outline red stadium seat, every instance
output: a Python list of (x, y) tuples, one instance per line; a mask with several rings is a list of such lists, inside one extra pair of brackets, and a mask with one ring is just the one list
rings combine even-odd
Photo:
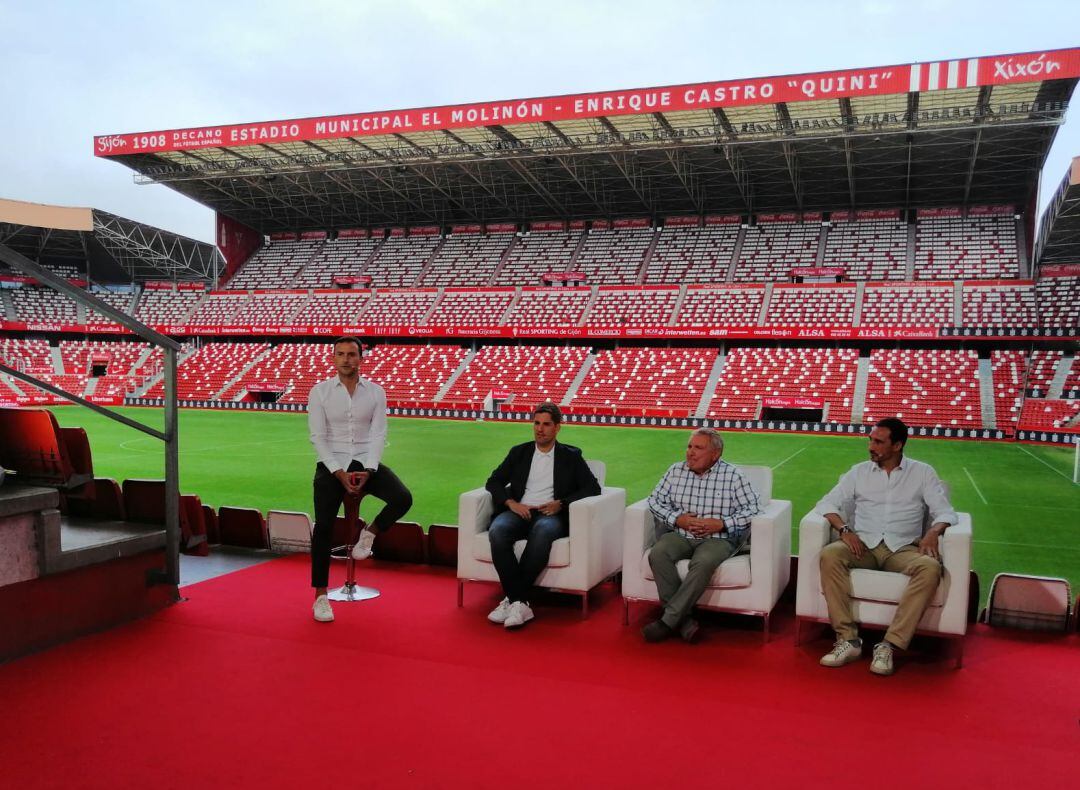
[(223, 506), (218, 509), (218, 525), (221, 543), (225, 545), (262, 549), (269, 548), (268, 537), (265, 520), (261, 512), (255, 509)]

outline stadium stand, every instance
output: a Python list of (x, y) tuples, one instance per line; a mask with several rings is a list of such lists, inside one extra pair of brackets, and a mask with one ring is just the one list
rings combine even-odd
[(545, 273), (566, 271), (583, 237), (584, 230), (567, 231), (536, 231), (518, 235), (507, 253), (504, 263), (497, 271), (492, 280), (493, 285), (514, 285), (537, 286)]
[(223, 393), (223, 399), (235, 399), (246, 387), (249, 382), (274, 382), (281, 385), (279, 403), (306, 403), (310, 389), (316, 384), (335, 375), (331, 349), (326, 341), (310, 343), (282, 343), (272, 348), (247, 375)]
[(1019, 423), (1021, 428), (1044, 429), (1062, 428), (1075, 425), (1074, 421), (1080, 414), (1080, 400), (1074, 399), (1036, 399), (1030, 398), (1025, 400)]
[[(204, 400), (213, 399), (231, 379), (240, 374), (244, 368), (270, 346), (264, 342), (211, 342), (204, 345), (181, 365), (178, 371), (178, 396), (183, 399)], [(149, 389), (146, 396), (152, 398), (161, 398), (164, 393), (164, 382), (158, 382)]]
[(55, 372), (51, 359), (49, 342), (42, 338), (26, 339), (6, 336), (0, 338), (0, 357), (8, 366), (31, 375), (46, 374)]
[(421, 325), (425, 317), (431, 309), (439, 295), (437, 289), (419, 290), (384, 290), (380, 289), (375, 291), (362, 314), (362, 323), (372, 325)]
[(371, 283), (376, 287), (410, 287), (414, 285), (437, 246), (443, 239), (439, 236), (391, 236), (379, 247), (365, 269), (364, 274), (372, 278)]
[[(129, 292), (96, 292), (92, 295), (120, 311), (129, 314), (134, 294)], [(87, 312), (87, 324), (93, 329), (109, 329), (119, 326), (113, 320), (90, 308)]]
[(245, 292), (212, 292), (198, 306), (195, 311), (187, 320), (188, 325), (203, 326), (218, 326), (233, 325), (237, 323), (236, 316), (247, 304), (251, 300), (251, 296)]
[(952, 284), (923, 284), (909, 283), (890, 285), (872, 283), (865, 290), (860, 325), (881, 327), (896, 326), (953, 326), (954, 300), (954, 290)]
[(752, 420), (760, 416), (761, 400), (765, 396), (815, 398), (824, 400), (822, 421), (848, 423), (851, 419), (858, 353), (855, 349), (778, 348), (747, 348), (737, 347), (730, 350), (707, 411), (710, 418)]
[(647, 253), (655, 235), (651, 227), (602, 230), (591, 229), (587, 234), (574, 268), (586, 274), (586, 281), (591, 284), (636, 284)]
[(1005, 430), (1014, 431), (1018, 424), (1024, 397), (1024, 388), (1027, 363), (1026, 355), (1022, 351), (994, 349), (991, 353), (991, 361), (995, 407), (996, 426)]
[(204, 296), (204, 292), (164, 290), (144, 290), (139, 299), (135, 314), (136, 318), (142, 322), (151, 325), (184, 324), (199, 302)]
[(1038, 280), (1036, 284), (1038, 307), (1041, 325), (1048, 327), (1080, 327), (1080, 277), (1045, 277)]
[(679, 295), (679, 289), (675, 286), (651, 288), (647, 290), (630, 290), (620, 289), (616, 286), (601, 286), (598, 290), (596, 298), (589, 310), (586, 321), (589, 326), (666, 326), (670, 320)]
[(773, 326), (844, 327), (852, 325), (854, 317), (856, 286), (851, 284), (812, 286), (789, 286), (777, 284), (773, 289), (764, 324)]
[(1011, 216), (969, 216), (965, 217), (920, 217), (917, 221), (915, 263), (916, 278), (931, 280), (981, 280), (1019, 277), (1019, 260), (1015, 219)]
[(684, 301), (674, 317), (673, 325), (689, 327), (698, 326), (740, 326), (744, 327), (757, 325), (765, 293), (763, 286), (697, 286), (691, 285), (687, 289)]
[(1063, 351), (1054, 349), (1037, 349), (1032, 352), (1027, 379), (1027, 389), (1036, 390), (1044, 394), (1049, 390), (1059, 364), (1063, 357)]
[(592, 293), (590, 287), (549, 289), (539, 288), (523, 288), (518, 301), (513, 305), (506, 321), (507, 326), (576, 326), (580, 324)]
[(708, 283), (725, 281), (740, 229), (737, 224), (706, 225), (702, 227), (666, 226), (662, 228), (645, 273), (644, 282), (648, 284), (675, 283)]
[(1038, 319), (1035, 300), (1035, 291), (1031, 283), (1026, 282), (985, 284), (977, 282), (964, 283), (962, 295), (962, 325), (974, 327), (1034, 327), (1038, 325)]
[(717, 348), (622, 348), (599, 352), (569, 405), (572, 412), (587, 407), (595, 407), (624, 413), (635, 410), (668, 409), (676, 416), (691, 416), (697, 408), (717, 355)]
[(468, 351), (458, 346), (416, 345), (381, 345), (363, 355), (360, 374), (382, 385), (386, 392), (388, 402), (409, 402), (433, 400), (440, 389), (465, 359)]
[(347, 324), (355, 321), (371, 297), (371, 292), (367, 290), (359, 291), (341, 291), (325, 292), (315, 291), (310, 298), (299, 310), (293, 319), (296, 324), (315, 326), (330, 326)]
[(562, 404), (569, 387), (584, 363), (589, 349), (579, 346), (572, 347), (523, 345), (519, 346), (487, 346), (479, 350), (440, 401), (466, 404), (478, 408), (493, 391), (506, 391), (506, 399), (512, 406), (529, 408), (547, 399)]
[(978, 355), (972, 350), (916, 349), (876, 349), (871, 352), (863, 421), (870, 424), (886, 416), (898, 416), (911, 426), (979, 427), (982, 422), (978, 381)]
[(481, 235), (477, 233), (449, 234), (433, 260), (429, 269), (423, 273), (418, 284), (423, 287), (482, 286), (489, 282), (515, 237), (509, 233)]
[(490, 326), (498, 325), (516, 295), (515, 289), (488, 289), (484, 290), (466, 289), (448, 289), (439, 301), (427, 322), (429, 326), (473, 325)]
[(360, 276), (365, 265), (383, 240), (378, 238), (337, 238), (326, 242), (319, 247), (310, 259), (301, 269), (293, 287), (300, 288), (327, 289), (335, 288), (335, 277), (353, 277)]
[(759, 223), (746, 229), (743, 243), (734, 272), (733, 282), (748, 282), (785, 281), (790, 278), (791, 270), (797, 267), (815, 266), (822, 225), (817, 221), (802, 222), (794, 221), (766, 222), (759, 219)]
[[(323, 241), (302, 240), (273, 242), (260, 249), (234, 274), (225, 287), (231, 290), (260, 289), (282, 289), (291, 287), (299, 271), (324, 245)], [(329, 283), (321, 286), (329, 288)]]
[(76, 304), (72, 299), (48, 288), (30, 287), (12, 289), (11, 294), (16, 316), (16, 320), (29, 323), (74, 324), (78, 322), (78, 312)]
[(278, 325), (290, 322), (302, 305), (307, 302), (309, 297), (306, 291), (282, 293), (255, 293), (250, 301), (246, 301), (234, 315), (232, 319), (233, 323), (242, 325), (246, 324), (257, 325)]
[(901, 280), (905, 279), (908, 238), (907, 224), (899, 219), (847, 219), (849, 212), (834, 212), (831, 226), (828, 231), (822, 267), (843, 267), (847, 280)]

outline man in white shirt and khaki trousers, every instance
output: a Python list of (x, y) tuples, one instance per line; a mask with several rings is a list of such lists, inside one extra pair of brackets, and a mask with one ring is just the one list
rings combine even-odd
[[(819, 661), (823, 666), (838, 667), (859, 659), (863, 647), (852, 611), (850, 569), (860, 568), (902, 573), (910, 577), (884, 640), (874, 647), (870, 671), (880, 675), (890, 675), (894, 672), (893, 649), (906, 649), (941, 580), (942, 568), (939, 553), (939, 538), (946, 528), (959, 522), (935, 470), (927, 464), (903, 456), (908, 434), (907, 426), (897, 418), (881, 419), (870, 433), (869, 448), (870, 460), (853, 466), (815, 507), (839, 534), (841, 539), (826, 546), (819, 555), (822, 588), (837, 641), (832, 650)], [(923, 534), (924, 517), (928, 508), (932, 526)], [(852, 513), (851, 524), (845, 524), (840, 513)]]
[(312, 585), (315, 589), (314, 619), (323, 623), (334, 620), (327, 593), (333, 525), (346, 493), (357, 496), (362, 492), (383, 501), (385, 506), (361, 533), (352, 551), (355, 560), (371, 557), (375, 533), (387, 530), (408, 511), (412, 504), (412, 495), (390, 468), (381, 462), (387, 431), (385, 391), (380, 385), (359, 376), (361, 353), (360, 341), (354, 337), (341, 337), (333, 343), (333, 360), (338, 376), (313, 386), (308, 397), (308, 418), (310, 437), (318, 457), (313, 486), (315, 521), (312, 536)]

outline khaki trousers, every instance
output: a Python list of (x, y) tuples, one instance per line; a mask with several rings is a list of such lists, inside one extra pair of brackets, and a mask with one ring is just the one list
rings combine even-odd
[(852, 594), (850, 570), (856, 568), (903, 573), (911, 579), (898, 602), (896, 613), (884, 638), (900, 649), (907, 649), (917, 626), (934, 594), (942, 576), (942, 566), (938, 560), (919, 553), (917, 544), (905, 545), (895, 552), (891, 551), (883, 541), (874, 548), (868, 548), (858, 560), (843, 540), (833, 542), (824, 548), (820, 555), (820, 568), (822, 588), (827, 603), (831, 624), (839, 639), (851, 640), (858, 637), (858, 625), (853, 619), (851, 598)]

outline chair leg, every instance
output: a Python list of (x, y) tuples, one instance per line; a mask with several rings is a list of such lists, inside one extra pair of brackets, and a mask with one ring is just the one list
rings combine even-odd
[(624, 608), (624, 614), (623, 625), (628, 627), (629, 623), (629, 608), (630, 602), (628, 598), (623, 598)]
[(588, 591), (584, 591), (582, 595), (582, 619), (587, 619), (589, 614)]
[(955, 649), (955, 668), (958, 669), (962, 668), (963, 664), (964, 644), (964, 637), (962, 636), (953, 641), (957, 642)]
[(763, 621), (764, 619), (763, 628), (763, 644), (767, 644), (770, 640), (770, 613), (764, 613)]
[(803, 620), (797, 616), (796, 621), (796, 629), (794, 645), (797, 647), (801, 644), (801, 636), (802, 634)]
[(457, 607), (460, 608), (463, 606), (463, 580), (459, 579), (457, 589)]

